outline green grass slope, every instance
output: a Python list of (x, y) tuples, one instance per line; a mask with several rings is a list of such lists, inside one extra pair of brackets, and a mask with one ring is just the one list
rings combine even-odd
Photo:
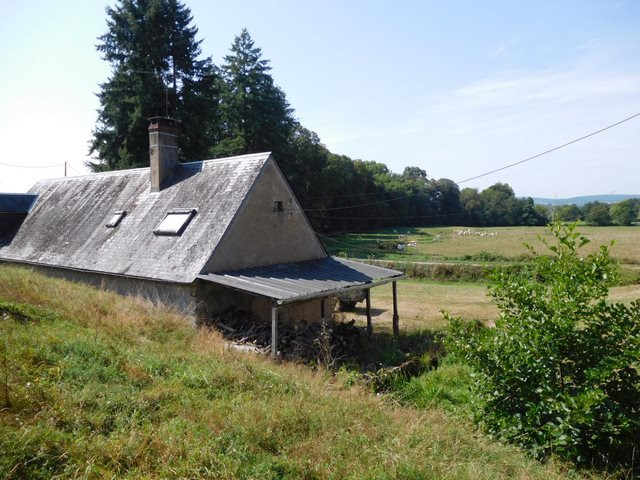
[(525, 457), (518, 449), (498, 444), (480, 435), (466, 421), (435, 406), (421, 410), (400, 406), (389, 396), (375, 396), (358, 386), (348, 386), (337, 377), (301, 366), (273, 363), (269, 360), (226, 350), (218, 334), (189, 326), (188, 320), (175, 312), (137, 299), (126, 299), (110, 293), (43, 276), (24, 269), (0, 266), (0, 479), (79, 478), (262, 478), (392, 478), (553, 479), (567, 476), (563, 465), (542, 465)]

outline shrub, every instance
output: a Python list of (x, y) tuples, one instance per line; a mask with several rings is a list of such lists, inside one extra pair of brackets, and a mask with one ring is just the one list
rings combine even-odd
[(375, 243), (377, 250), (390, 251), (397, 251), (398, 249), (397, 247), (400, 242), (397, 240), (380, 240)]
[(485, 251), (481, 251), (474, 254), (467, 254), (460, 257), (460, 260), (465, 261), (488, 262), (510, 261), (510, 259), (502, 255), (492, 253)]
[(551, 225), (554, 242), (543, 241), (551, 254), (541, 255), (529, 247), (534, 257), (530, 272), (496, 272), (492, 279), (492, 296), (501, 311), (495, 329), (479, 328), (451, 318), (446, 343), (449, 350), (464, 357), (476, 372), (478, 420), (490, 433), (526, 447), (541, 457), (554, 453), (578, 462), (603, 466), (632, 465), (640, 450), (640, 300), (628, 305), (607, 303), (608, 288), (616, 279), (616, 264), (610, 256), (608, 245), (583, 258), (578, 251), (589, 241), (575, 230), (575, 225)]
[(610, 210), (610, 206), (607, 204), (599, 202), (591, 202), (593, 203), (587, 204), (583, 207), (585, 212), (584, 218), (586, 223), (589, 225), (602, 226), (610, 225), (612, 223), (611, 219)]

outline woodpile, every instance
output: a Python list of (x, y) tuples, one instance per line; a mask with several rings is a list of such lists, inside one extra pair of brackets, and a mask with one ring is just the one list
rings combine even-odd
[[(278, 340), (279, 356), (283, 359), (306, 362), (317, 362), (329, 367), (336, 367), (340, 360), (352, 354), (361, 346), (366, 334), (364, 328), (354, 326), (355, 320), (346, 323), (333, 321), (319, 322), (305, 322), (292, 320), (285, 323), (281, 322), (278, 331)], [(231, 310), (225, 313), (209, 319), (208, 323), (220, 330), (224, 336), (234, 347), (244, 351), (253, 351), (264, 354), (271, 354), (271, 325), (250, 312), (241, 310)]]
[(345, 311), (351, 311), (355, 308), (356, 304), (365, 300), (366, 296), (366, 289), (358, 289), (341, 293), (337, 296), (339, 303), (339, 310), (344, 312)]

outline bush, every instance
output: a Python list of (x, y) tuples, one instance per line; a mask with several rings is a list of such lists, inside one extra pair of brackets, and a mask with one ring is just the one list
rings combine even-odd
[(389, 251), (397, 251), (398, 249), (398, 244), (402, 242), (395, 240), (380, 240), (376, 242), (376, 247), (378, 250)]
[(585, 212), (584, 218), (586, 223), (589, 225), (600, 226), (606, 226), (611, 224), (610, 206), (607, 204), (599, 202), (594, 202), (587, 204), (583, 207)]
[(492, 253), (484, 251), (481, 251), (474, 254), (467, 254), (460, 257), (460, 260), (465, 261), (488, 262), (510, 261), (510, 259), (502, 255)]
[(616, 266), (606, 245), (587, 257), (581, 257), (578, 250), (589, 241), (575, 230), (575, 225), (551, 225), (554, 243), (544, 242), (551, 255), (540, 255), (529, 247), (534, 257), (530, 273), (497, 272), (492, 279), (492, 296), (501, 311), (495, 329), (480, 328), (451, 318), (446, 343), (449, 350), (465, 358), (477, 374), (478, 421), (492, 434), (526, 447), (541, 457), (554, 453), (578, 462), (603, 466), (632, 465), (640, 452), (640, 300), (628, 305), (607, 303), (608, 288), (616, 281)]
[(639, 203), (637, 199), (628, 199), (611, 205), (610, 209), (610, 213), (612, 220), (621, 225), (631, 225), (638, 219), (639, 207)]
[(435, 263), (431, 264), (408, 262), (402, 262), (381, 260), (369, 263), (386, 268), (395, 269), (401, 271), (410, 278), (450, 281), (466, 281), (471, 282), (484, 280), (489, 269), (481, 265), (476, 265), (445, 263)]

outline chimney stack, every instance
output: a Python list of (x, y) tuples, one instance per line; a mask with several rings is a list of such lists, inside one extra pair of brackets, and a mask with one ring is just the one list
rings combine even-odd
[(163, 117), (154, 117), (150, 119), (149, 132), (149, 148), (150, 160), (151, 192), (159, 192), (165, 179), (170, 176), (178, 163), (178, 133), (177, 120)]

